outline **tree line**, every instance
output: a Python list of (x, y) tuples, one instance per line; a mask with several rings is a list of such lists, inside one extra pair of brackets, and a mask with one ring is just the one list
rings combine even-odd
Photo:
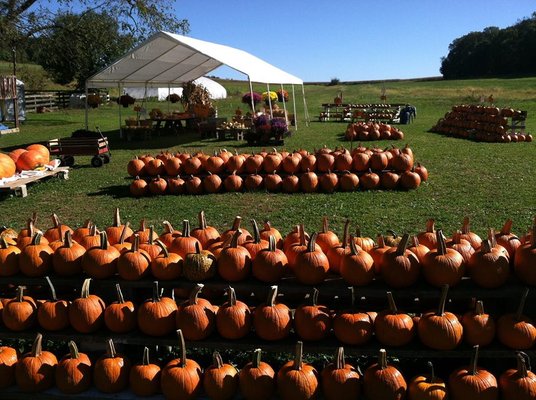
[(513, 75), (536, 75), (536, 11), (532, 16), (521, 20), (514, 25), (503, 29), (495, 27), (488, 27), (480, 32), (471, 32), (454, 40), (449, 46), (449, 52), (447, 56), (442, 58), (440, 71), (445, 79), (474, 78)]

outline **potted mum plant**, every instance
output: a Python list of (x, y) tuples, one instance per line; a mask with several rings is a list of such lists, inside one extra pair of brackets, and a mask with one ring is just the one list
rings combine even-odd
[(123, 94), (125, 95), (121, 95), (117, 100), (117, 103), (121, 105), (125, 108), (127, 108), (135, 103), (135, 99), (131, 96), (127, 94)]
[(242, 97), (242, 103), (247, 104), (251, 109), (252, 101), (253, 99), (253, 106), (255, 106), (261, 102), (262, 101), (262, 97), (259, 93), (255, 92), (246, 92)]

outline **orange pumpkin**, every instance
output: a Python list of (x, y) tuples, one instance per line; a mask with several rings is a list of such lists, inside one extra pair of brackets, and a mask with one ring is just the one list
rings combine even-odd
[(18, 170), (33, 170), (46, 164), (49, 162), (49, 159), (44, 156), (41, 152), (34, 150), (30, 150), (21, 154), (16, 162), (16, 166)]
[(16, 171), (16, 165), (12, 158), (11, 159), (8, 155), (1, 153), (0, 154), (0, 179), (10, 177), (14, 175)]

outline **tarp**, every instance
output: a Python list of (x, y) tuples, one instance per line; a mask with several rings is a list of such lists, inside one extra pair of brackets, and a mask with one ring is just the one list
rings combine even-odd
[[(150, 97), (157, 97), (159, 101), (165, 101), (168, 95), (171, 93), (182, 95), (183, 87), (161, 87), (157, 88), (151, 87), (147, 88), (143, 87), (124, 87), (124, 93), (129, 95), (136, 99), (142, 99)], [(225, 99), (227, 96), (227, 91), (221, 84), (211, 79), (204, 77), (194, 80), (194, 84), (201, 85), (208, 90), (211, 99)]]
[(177, 34), (162, 31), (153, 35), (139, 46), (112, 64), (91, 77), (86, 82), (87, 88), (97, 88), (114, 87), (120, 85), (124, 87), (157, 87), (178, 86), (206, 75), (220, 66), (225, 65), (245, 74), (251, 82), (271, 84), (295, 84), (304, 85), (302, 80), (242, 50)]

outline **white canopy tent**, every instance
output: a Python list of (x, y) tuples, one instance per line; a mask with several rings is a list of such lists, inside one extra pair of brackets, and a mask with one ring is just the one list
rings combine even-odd
[[(105, 88), (118, 86), (120, 93), (123, 87), (177, 87), (188, 81), (192, 81), (205, 75), (222, 65), (226, 65), (248, 76), (250, 91), (252, 92), (252, 82), (265, 83), (269, 92), (271, 84), (283, 85), (288, 84), (292, 85), (294, 113), (296, 115), (296, 109), (294, 85), (301, 85), (304, 105), (305, 118), (308, 122), (308, 116), (304, 90), (302, 80), (242, 50), (181, 35), (161, 31), (155, 34), (117, 61), (95, 74), (86, 81), (86, 93), (89, 88)], [(86, 113), (86, 129), (87, 127), (87, 111)]]
[[(123, 92), (129, 95), (136, 99), (143, 99), (149, 97), (156, 97), (160, 101), (165, 101), (170, 92), (172, 94), (182, 95), (183, 88), (181, 87), (139, 87), (124, 87)], [(195, 84), (203, 86), (209, 93), (211, 99), (225, 99), (227, 96), (227, 91), (222, 85), (215, 81), (206, 77), (201, 77), (193, 81)]]

